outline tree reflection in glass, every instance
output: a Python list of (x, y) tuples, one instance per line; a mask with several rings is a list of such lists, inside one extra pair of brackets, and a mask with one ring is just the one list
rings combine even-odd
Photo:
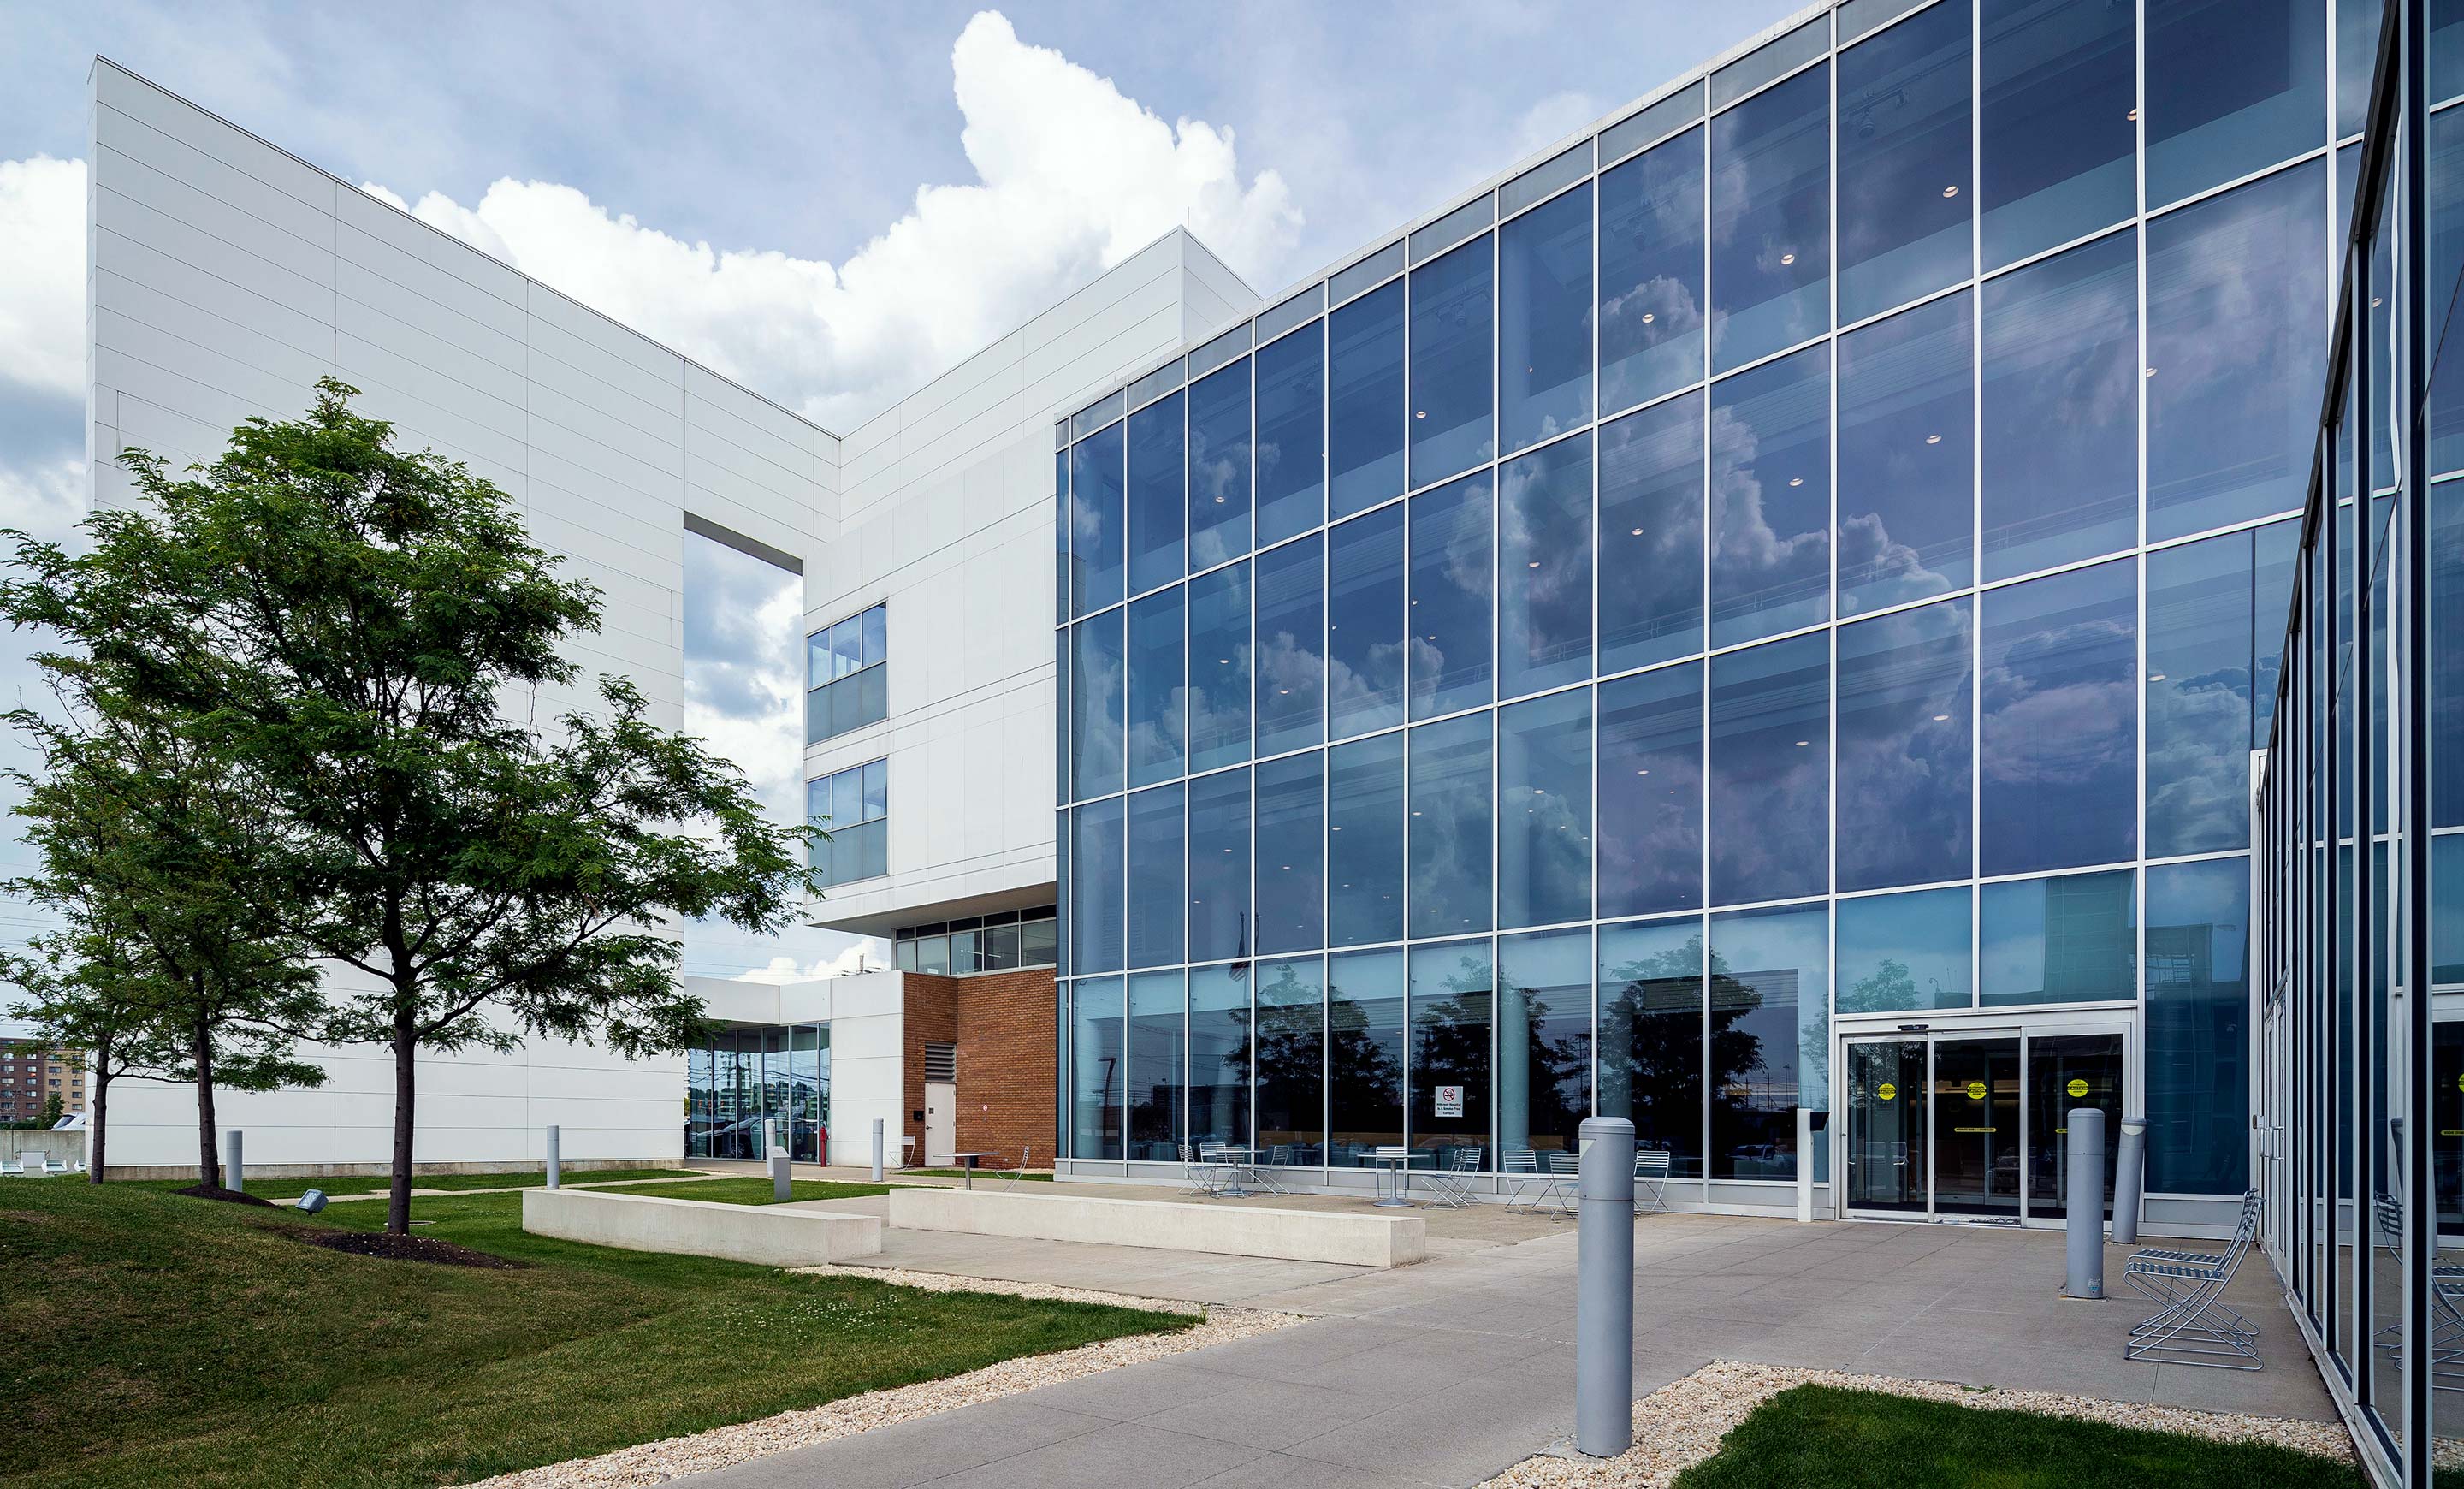
[(1280, 1166), (1315, 1166), (1323, 1162), (1323, 1007), (1317, 958), (1259, 963), (1252, 1060), (1256, 1074), (1257, 1139), (1263, 1162)]
[(1483, 1148), (1480, 1168), (1494, 1169), (1493, 1156), (1486, 1151), (1490, 1124), (1489, 1050), (1493, 994), (1489, 943), (1481, 940), (1413, 947), (1411, 951), (1411, 1027), (1410, 1139), (1413, 1148), (1438, 1168), (1454, 1168), (1459, 1149)]
[(1330, 958), (1326, 1033), (1331, 1100), (1330, 1164), (1339, 1167), (1366, 1167), (1375, 1146), (1402, 1145), (1405, 1005), (1402, 953), (1377, 950)]

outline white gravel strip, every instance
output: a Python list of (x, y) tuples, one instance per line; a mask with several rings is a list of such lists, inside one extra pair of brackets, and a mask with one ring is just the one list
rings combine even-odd
[(856, 1277), (932, 1291), (999, 1293), (1026, 1298), (1109, 1304), (1200, 1317), (1202, 1322), (1178, 1333), (1124, 1337), (1052, 1354), (1017, 1358), (957, 1376), (868, 1393), (687, 1436), (673, 1437), (481, 1480), (486, 1489), (628, 1489), (654, 1484), (1133, 1365), (1259, 1335), (1303, 1322), (1303, 1316), (1264, 1310), (1201, 1307), (1187, 1301), (892, 1269), (825, 1265), (793, 1270), (822, 1276)]
[(1770, 1397), (1798, 1385), (1817, 1384), (1996, 1410), (2019, 1411), (2140, 1429), (2179, 1433), (2221, 1442), (2260, 1442), (2351, 1463), (2355, 1456), (2351, 1439), (2341, 1423), (2305, 1421), (2081, 1397), (2046, 1391), (1973, 1388), (1958, 1384), (1717, 1361), (1635, 1403), (1636, 1447), (1610, 1460), (1541, 1455), (1525, 1460), (1484, 1484), (1481, 1489), (1664, 1489), (1685, 1469), (1712, 1456), (1731, 1430)]

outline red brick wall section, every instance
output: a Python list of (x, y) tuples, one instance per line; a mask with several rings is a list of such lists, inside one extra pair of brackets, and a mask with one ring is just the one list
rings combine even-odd
[(904, 973), (906, 1129), (918, 1164), (924, 1160), (924, 1047), (927, 1041), (947, 1041), (957, 1045), (957, 1116), (955, 1138), (958, 1150), (999, 1153), (999, 1158), (979, 1161), (984, 1168), (1015, 1167), (1029, 1147), (1028, 1162), (1038, 1170), (1051, 1167), (1055, 1125), (1055, 975), (1052, 967), (960, 976)]

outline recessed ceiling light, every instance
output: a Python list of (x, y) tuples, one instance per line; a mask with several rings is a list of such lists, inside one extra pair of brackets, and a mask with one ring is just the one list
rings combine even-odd
[(1643, 323), (1653, 323), (1656, 318), (1653, 313), (1646, 312), (1641, 318)]
[(1810, 741), (1801, 740), (1794, 743), (1799, 747), (1805, 747), (1810, 744)]
[(1637, 527), (1630, 530), (1632, 536), (1643, 536), (1643, 529)]
[(1942, 436), (1938, 433), (1930, 433), (1926, 437), (1925, 442), (1928, 445), (1936, 445), (1940, 443)]
[(2135, 106), (2128, 110), (2125, 116), (2127, 120), (2135, 122), (2139, 116), (2139, 109)]
[(1647, 768), (1639, 769), (1636, 772), (1639, 776), (1647, 776), (1650, 772)]
[(2144, 370), (2144, 376), (2151, 377), (2156, 374), (2157, 368), (2149, 365)]
[(2147, 680), (2151, 681), (2158, 681), (2167, 680), (2167, 675), (2162, 673), (2151, 673), (2148, 677)]
[(1959, 189), (1958, 186), (1954, 184), (1944, 187), (1942, 194), (1946, 199), (1954, 198), (1958, 195)]
[(1781, 265), (1793, 265), (1796, 258), (1793, 252), (1782, 255), (1780, 259)]
[(1527, 567), (1535, 569), (1541, 567), (1540, 561), (1529, 561)]
[(1415, 411), (1415, 418), (1425, 418), (1425, 411)]
[(1803, 479), (1800, 476), (1795, 478), (1791, 478), (1788, 483), (1791, 487), (1800, 487), (1803, 483)]
[(1933, 722), (1947, 722), (1951, 716), (1946, 714), (1932, 716)]

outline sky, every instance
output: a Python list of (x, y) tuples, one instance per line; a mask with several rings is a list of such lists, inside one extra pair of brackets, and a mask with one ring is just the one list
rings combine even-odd
[[(1192, 6), (1099, 0), (1003, 5), (639, 4), (214, 5), (0, 0), (0, 524), (66, 537), (83, 511), (84, 164), (90, 59), (101, 54), (836, 431), (845, 432), (1178, 224), (1192, 230), (1262, 294), (1323, 267), (1799, 9), (1796, 0), (1633, 0), (1615, 7), (1553, 0)], [(794, 586), (740, 556), (702, 544), (688, 558), (688, 725), (719, 743), (787, 812), (796, 810), (801, 640)], [(0, 707), (32, 696), (23, 637), (0, 637)], [(761, 966), (764, 948), (689, 941), (692, 970)], [(802, 969), (847, 950), (811, 937), (787, 958)], [(0, 945), (22, 941), (28, 913), (0, 902)], [(0, 877), (25, 869), (24, 850), (0, 833)]]

